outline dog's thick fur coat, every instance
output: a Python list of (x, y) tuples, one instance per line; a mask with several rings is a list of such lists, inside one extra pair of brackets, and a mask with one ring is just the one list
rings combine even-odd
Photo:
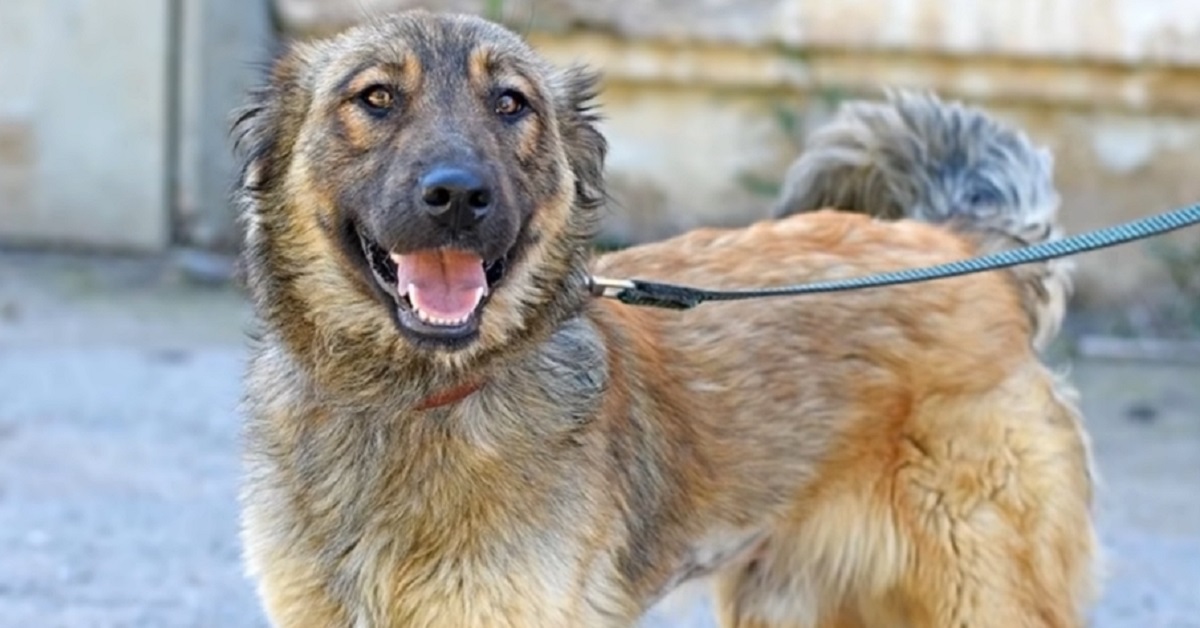
[[(805, 214), (734, 230), (706, 229), (589, 261), (588, 242), (599, 218), (605, 145), (589, 109), (595, 78), (580, 69), (553, 69), (508, 31), (479, 19), (414, 12), (383, 19), (285, 53), (236, 125), (245, 160), (246, 277), (261, 325), (249, 366), (243, 528), (246, 558), (271, 622), (282, 628), (630, 626), (653, 603), (686, 579), (714, 576), (721, 623), (728, 628), (898, 626), (1081, 627), (1092, 588), (1091, 474), (1088, 447), (1070, 389), (1038, 360), (1026, 276), (998, 272), (896, 288), (792, 299), (708, 304), (687, 312), (641, 309), (588, 297), (589, 272), (730, 288), (787, 284), (937, 263), (973, 255), (982, 244), (967, 231), (794, 205)], [(391, 284), (407, 256), (456, 247), (488, 264), (488, 294), (471, 321), (453, 328), (413, 322), (418, 302)], [(434, 162), (460, 164), (492, 192), (476, 228), (436, 227), (428, 196), (411, 194)], [(863, 203), (886, 202), (887, 195), (861, 194)]]

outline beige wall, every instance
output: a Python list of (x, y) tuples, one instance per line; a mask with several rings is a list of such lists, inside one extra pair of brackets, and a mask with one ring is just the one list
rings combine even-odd
[(0, 240), (24, 243), (58, 243), (109, 248), (158, 249), (168, 241), (168, 223), (166, 211), (168, 111), (167, 3), (148, 0), (115, 0), (111, 2), (76, 2), (61, 0), (5, 0), (0, 3)]
[(60, 245), (111, 250), (158, 251), (177, 243), (229, 247), (234, 240), (229, 195), (233, 167), (227, 134), (230, 109), (240, 103), (273, 41), (266, 0), (0, 0), (0, 244)]

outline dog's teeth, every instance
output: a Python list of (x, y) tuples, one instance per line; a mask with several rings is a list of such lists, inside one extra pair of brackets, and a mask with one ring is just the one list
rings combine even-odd
[(481, 302), (486, 295), (487, 297), (488, 291), (486, 286), (480, 286), (476, 291), (475, 303), (477, 304)]
[(452, 319), (444, 317), (436, 316), (431, 315), (421, 310), (414, 308), (414, 311), (420, 320), (429, 324), (443, 326), (460, 325), (466, 323), (470, 316), (468, 316), (457, 319)]
[(446, 326), (455, 326), (467, 323), (470, 319), (471, 315), (469, 314), (456, 319), (445, 317), (435, 316), (428, 313), (415, 306), (411, 309), (420, 321), (433, 325)]
[(415, 292), (415, 285), (410, 282), (404, 287), (399, 296), (407, 296)]

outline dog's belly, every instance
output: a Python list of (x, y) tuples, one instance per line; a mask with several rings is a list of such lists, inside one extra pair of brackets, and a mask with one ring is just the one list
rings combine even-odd
[(703, 579), (726, 566), (748, 560), (767, 537), (767, 530), (760, 528), (749, 529), (723, 530), (711, 532), (695, 543), (685, 555), (679, 567), (675, 569), (651, 603), (657, 603), (687, 583)]

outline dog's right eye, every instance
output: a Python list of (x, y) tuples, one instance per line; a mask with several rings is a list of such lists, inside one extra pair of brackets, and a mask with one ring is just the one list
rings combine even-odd
[(524, 96), (515, 90), (504, 90), (496, 99), (494, 103), (494, 110), (496, 114), (504, 118), (510, 119), (514, 119), (527, 111), (528, 107), (528, 103)]
[(358, 100), (362, 106), (370, 112), (377, 115), (381, 115), (389, 111), (394, 105), (395, 97), (391, 89), (382, 85), (375, 85), (364, 90), (358, 95)]

